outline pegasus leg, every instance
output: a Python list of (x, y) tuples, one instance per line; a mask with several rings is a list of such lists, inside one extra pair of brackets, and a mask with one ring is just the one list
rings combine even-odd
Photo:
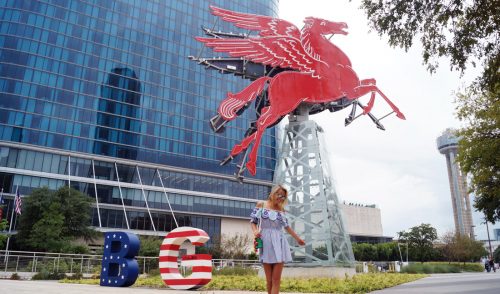
[(396, 114), (397, 117), (401, 119), (405, 119), (404, 115), (386, 96), (376, 85), (361, 85), (355, 89), (356, 97), (352, 97), (351, 99), (355, 99), (369, 93), (379, 93), (385, 101), (386, 101)]
[(256, 137), (256, 133), (252, 133), (252, 134), (244, 138), (240, 143), (241, 144), (236, 144), (231, 151), (230, 156), (234, 157), (236, 156), (248, 148), (249, 145), (254, 141)]
[[(370, 99), (366, 107), (364, 107), (363, 112), (362, 114), (364, 115), (370, 112), (373, 107), (375, 99), (375, 92), (372, 92), (371, 95)], [(374, 79), (364, 79), (366, 80), (361, 80), (360, 83), (362, 85), (376, 85), (376, 80)]]
[(367, 105), (363, 110), (363, 115), (369, 113), (373, 107), (376, 93), (372, 91), (370, 99)]
[(221, 159), (220, 165), (224, 165), (230, 162), (239, 154), (247, 149), (251, 142), (255, 139), (256, 134), (255, 131), (244, 138), (240, 143), (235, 145), (228, 156), (222, 160)]
[[(256, 123), (257, 129), (255, 138), (254, 143), (250, 152), (246, 166), (248, 170), (252, 175), (256, 175), (256, 162), (258, 150), (262, 137), (264, 133), (267, 128), (273, 126), (282, 116), (291, 112), (303, 101), (306, 99), (304, 98), (294, 98), (295, 102), (291, 104), (279, 103), (272, 103), (272, 96), (270, 99), (270, 106), (263, 108), (262, 113)], [(289, 96), (289, 98), (293, 98), (293, 96)]]

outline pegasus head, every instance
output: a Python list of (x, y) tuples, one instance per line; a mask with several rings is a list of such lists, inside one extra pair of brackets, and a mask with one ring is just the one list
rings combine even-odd
[(307, 17), (303, 22), (309, 27), (311, 32), (315, 32), (315, 33), (323, 35), (338, 34), (347, 35), (349, 32), (345, 31), (348, 27), (345, 22), (335, 22), (313, 17)]

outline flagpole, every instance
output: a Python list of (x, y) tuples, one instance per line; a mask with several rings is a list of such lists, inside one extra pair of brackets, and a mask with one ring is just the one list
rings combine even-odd
[(0, 195), (0, 221), (2, 220), (3, 216), (3, 194), (4, 188), (2, 187)]
[(5, 259), (4, 261), (6, 265), (6, 269), (7, 267), (7, 263), (9, 252), (8, 252), (11, 234), (12, 227), (14, 214), (16, 213), (15, 210), (15, 204), (19, 186), (17, 184), (16, 191), (12, 207), (11, 218), (9, 225), (8, 237), (7, 240), (5, 252)]

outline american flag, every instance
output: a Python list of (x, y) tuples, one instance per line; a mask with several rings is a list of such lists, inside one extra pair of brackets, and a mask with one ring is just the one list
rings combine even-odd
[(16, 192), (15, 203), (15, 212), (20, 215), (21, 213), (22, 204), (22, 200), (19, 193), (19, 189), (18, 188)]

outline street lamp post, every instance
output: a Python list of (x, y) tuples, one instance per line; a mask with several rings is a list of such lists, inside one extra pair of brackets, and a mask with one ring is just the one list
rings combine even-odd
[(406, 244), (406, 262), (408, 265), (408, 241)]

